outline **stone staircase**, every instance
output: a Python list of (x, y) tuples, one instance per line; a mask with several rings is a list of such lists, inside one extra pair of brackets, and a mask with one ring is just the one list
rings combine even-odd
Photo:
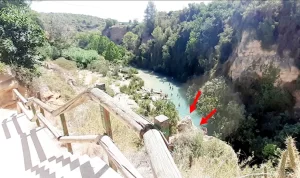
[(1, 124), (0, 131), (0, 165), (1, 169), (0, 174), (1, 178), (11, 177), (34, 178), (80, 178), (116, 178), (121, 176), (107, 165), (104, 161), (97, 157), (93, 158), (83, 154), (83, 156), (74, 154), (73, 155), (66, 150), (59, 147), (58, 143), (48, 129), (43, 127), (36, 127), (35, 122), (31, 122), (26, 118), (24, 114), (17, 114), (16, 111), (0, 109), (0, 120)]

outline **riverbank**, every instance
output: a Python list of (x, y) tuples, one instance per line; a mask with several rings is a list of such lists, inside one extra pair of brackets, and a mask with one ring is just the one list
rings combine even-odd
[(189, 112), (189, 105), (188, 100), (186, 95), (186, 91), (187, 87), (186, 84), (178, 82), (170, 77), (167, 77), (151, 71), (141, 70), (142, 69), (137, 69), (139, 74), (135, 74), (139, 77), (143, 79), (144, 83), (144, 87), (148, 89), (152, 89), (157, 91), (161, 91), (163, 94), (167, 94), (170, 101), (173, 102), (179, 115), (180, 119), (182, 119), (188, 116), (190, 116), (192, 119), (195, 126), (199, 126), (201, 116), (199, 113), (195, 112), (194, 111), (191, 115)]

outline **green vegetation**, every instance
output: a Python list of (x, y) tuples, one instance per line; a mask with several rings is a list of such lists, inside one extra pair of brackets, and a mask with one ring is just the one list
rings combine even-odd
[(92, 71), (95, 72), (97, 72), (103, 75), (104, 76), (106, 76), (109, 70), (109, 62), (107, 61), (103, 58), (101, 59), (92, 61), (90, 64), (89, 63), (87, 68)]
[(72, 60), (76, 62), (79, 66), (84, 67), (88, 67), (86, 66), (94, 60), (100, 59), (98, 53), (94, 50), (84, 50), (80, 48), (76, 47), (72, 47), (67, 49), (62, 52), (62, 56), (69, 60)]
[(6, 69), (6, 65), (4, 63), (0, 62), (0, 74), (1, 74), (5, 73)]
[(152, 115), (156, 116), (160, 115), (164, 115), (168, 117), (170, 122), (170, 134), (175, 134), (177, 129), (177, 123), (179, 120), (178, 111), (177, 113), (175, 105), (171, 102), (166, 100), (159, 100), (154, 102), (155, 109), (154, 110), (152, 113)]
[(64, 58), (59, 58), (53, 61), (53, 62), (63, 68), (67, 70), (77, 70), (76, 62), (68, 60), (67, 60)]
[(42, 30), (35, 22), (32, 18), (32, 14), (30, 10), (26, 7), (22, 7), (12, 5), (8, 5), (8, 6), (0, 9), (0, 60), (5, 63), (11, 65), (16, 65), (22, 67), (30, 68), (34, 68), (35, 59), (36, 60), (40, 59), (36, 48), (43, 45), (44, 39), (44, 34)]
[(144, 82), (140, 77), (134, 76), (133, 76), (130, 81), (129, 85), (127, 86), (125, 85), (120, 88), (120, 91), (123, 93), (125, 93), (129, 95), (134, 95), (137, 91), (142, 90), (140, 89), (144, 86)]
[(240, 103), (238, 97), (230, 88), (223, 77), (218, 77), (220, 78), (215, 78), (205, 84), (200, 90), (204, 93), (201, 97), (201, 102), (198, 102), (197, 107), (202, 113), (210, 113), (213, 109), (217, 108), (217, 113), (213, 117), (210, 122), (214, 129), (213, 130), (221, 137), (219, 138), (225, 139), (229, 135), (235, 132), (239, 127), (239, 125), (245, 118), (244, 114), (245, 112), (243, 104)]
[(79, 32), (92, 32), (101, 31), (105, 28), (106, 24), (105, 20), (97, 17), (85, 15), (78, 14), (58, 13), (40, 13), (38, 17), (40, 21), (40, 25), (42, 26), (44, 30), (48, 32), (50, 36), (53, 35), (50, 38), (56, 39), (56, 35), (63, 34), (67, 37), (65, 38), (71, 38), (71, 36)]

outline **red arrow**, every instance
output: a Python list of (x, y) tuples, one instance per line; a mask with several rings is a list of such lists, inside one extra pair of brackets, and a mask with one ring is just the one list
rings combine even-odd
[(201, 94), (201, 91), (198, 91), (196, 96), (193, 102), (190, 106), (190, 113), (191, 113), (196, 109), (196, 105), (199, 98)]
[(203, 117), (200, 123), (200, 125), (207, 124), (207, 122), (217, 111), (218, 110), (214, 109), (205, 117)]

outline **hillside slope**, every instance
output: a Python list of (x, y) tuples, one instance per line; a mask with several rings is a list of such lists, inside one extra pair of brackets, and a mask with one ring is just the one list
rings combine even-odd
[(59, 28), (61, 34), (72, 35), (76, 33), (76, 32), (97, 31), (100, 33), (104, 29), (105, 25), (105, 20), (97, 17), (86, 15), (78, 14), (58, 13), (39, 13), (39, 19), (41, 20), (44, 30), (49, 32), (55, 30), (55, 28)]

